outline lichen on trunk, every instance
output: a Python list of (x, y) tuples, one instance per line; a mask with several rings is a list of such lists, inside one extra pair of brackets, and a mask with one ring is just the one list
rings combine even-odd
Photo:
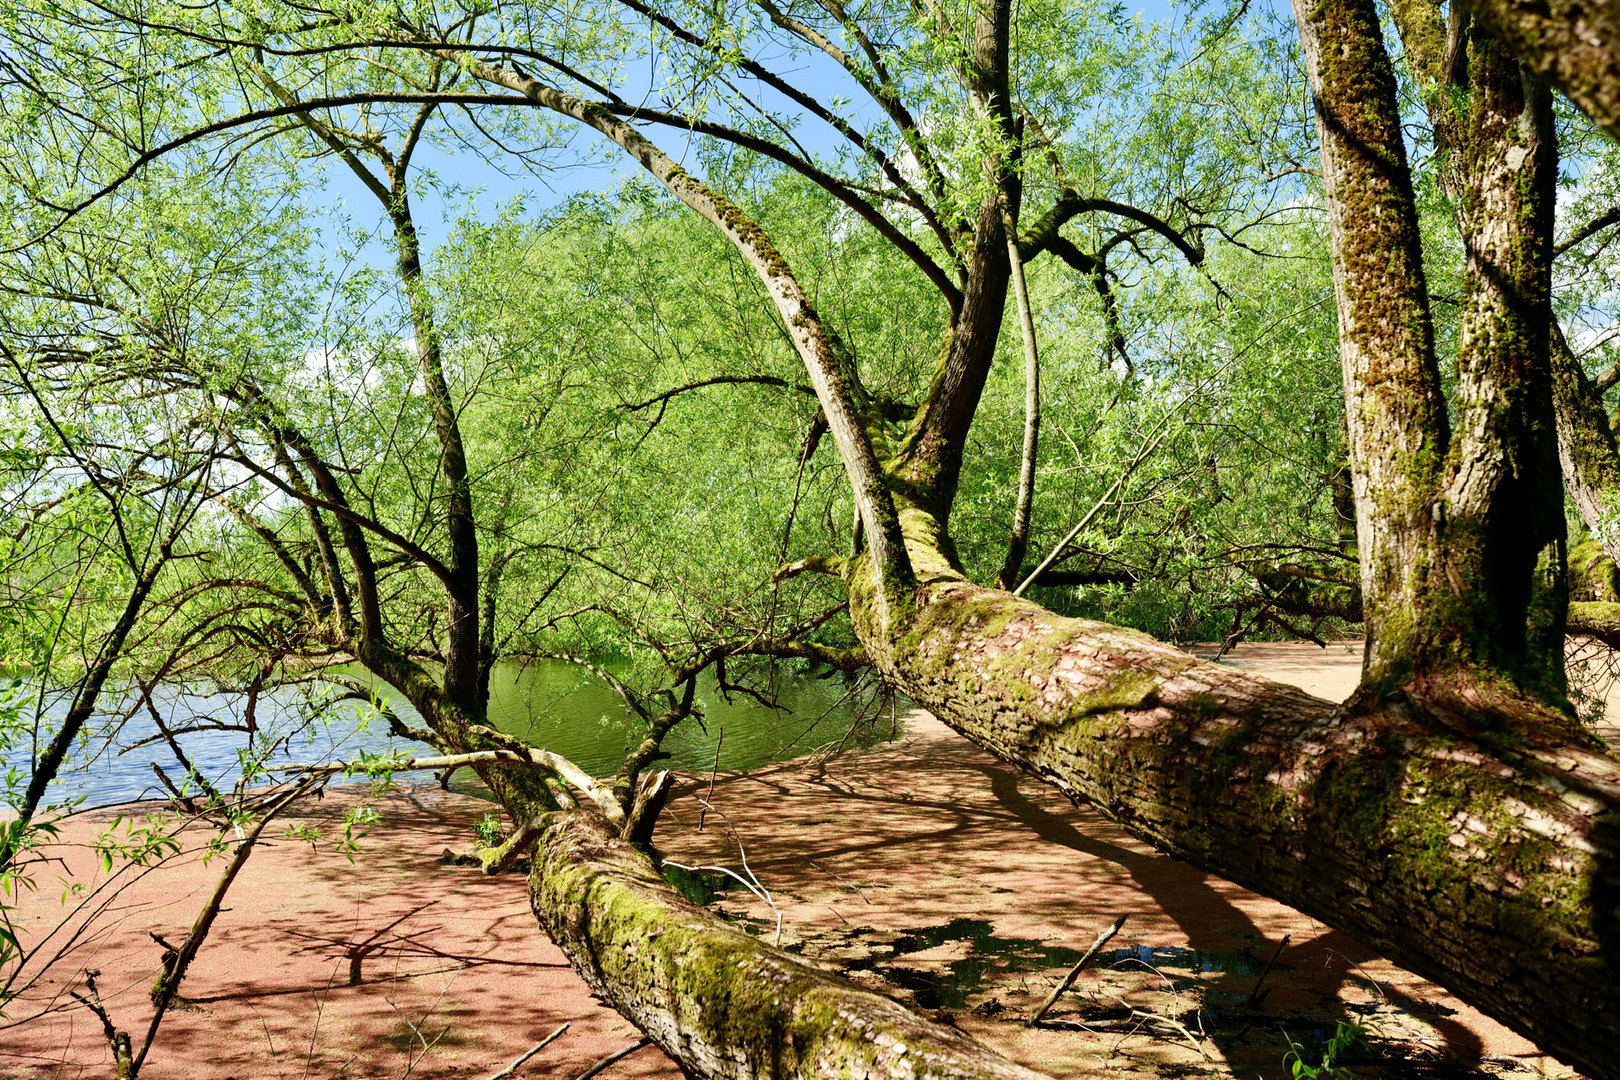
[(1615, 861), (1620, 819), (1620, 763), (1566, 714), (1489, 679), (1429, 680), (1389, 706), (1358, 713), (1227, 667), (1206, 663), (1132, 630), (1061, 616), (1024, 600), (970, 583), (940, 554), (937, 523), (915, 509), (904, 515), (911, 556), (921, 581), (909, 622), (879, 636), (858, 566), (850, 570), (851, 614), (873, 660), (898, 687), (971, 741), (1098, 808), (1143, 840), (1353, 934), (1391, 959), (1439, 983), (1595, 1078), (1620, 1077), (1620, 1067), (1604, 1049), (1620, 1043), (1620, 870)]
[(917, 1080), (927, 1077), (967, 1080), (1045, 1080), (1043, 1075), (1008, 1061), (957, 1030), (928, 1021), (891, 998), (853, 984), (835, 972), (780, 951), (682, 898), (660, 875), (648, 853), (617, 838), (593, 812), (554, 814), (541, 834), (529, 880), (533, 912), (590, 987), (679, 1062), (688, 1074), (723, 1080), (826, 1078)]

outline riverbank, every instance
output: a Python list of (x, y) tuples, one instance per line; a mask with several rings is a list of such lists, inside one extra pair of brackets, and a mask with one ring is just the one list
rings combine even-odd
[[(708, 776), (685, 778), (655, 839), (677, 861), (741, 867), (739, 845), (783, 916), (783, 944), (842, 967), (967, 1030), (1012, 1058), (1058, 1075), (1286, 1077), (1289, 1038), (1311, 1058), (1342, 1021), (1365, 1026), (1370, 1050), (1349, 1064), (1358, 1076), (1571, 1075), (1529, 1044), (1441, 991), (1297, 912), (1156, 853), (1032, 779), (996, 762), (923, 713), (914, 715), (900, 742), (715, 778), (712, 812), (698, 829)], [(147, 1074), (153, 1077), (488, 1077), (566, 1020), (573, 1027), (516, 1075), (569, 1080), (638, 1034), (594, 999), (534, 924), (519, 875), (490, 878), (439, 862), (442, 850), (465, 846), (487, 803), (416, 787), (381, 800), (383, 815), (351, 863), (329, 845), (277, 839), (253, 856), (185, 987), (191, 1004), (166, 1020)], [(159, 952), (148, 932), (179, 940), (219, 870), (190, 854), (150, 874), (117, 899), (51, 982), (26, 1000), (58, 1010), (0, 1034), (0, 1076), (108, 1076), (111, 1062), (97, 1020), (68, 996), (86, 969), (100, 969), (103, 997), (121, 1026), (140, 1024)], [(1240, 646), (1234, 662), (1339, 698), (1355, 685), (1356, 647)], [(1053, 1014), (1104, 1031), (1030, 1030), (1019, 1023), (1104, 925), (1125, 913), (1126, 925)], [(25, 937), (60, 915), (55, 878), (91, 879), (90, 822), (79, 822), (19, 914)], [(607, 1080), (679, 1076), (673, 1064), (649, 1047), (612, 1066)], [(331, 837), (357, 791), (336, 793), (290, 820)], [(776, 915), (740, 888), (718, 894), (717, 907), (770, 931)]]

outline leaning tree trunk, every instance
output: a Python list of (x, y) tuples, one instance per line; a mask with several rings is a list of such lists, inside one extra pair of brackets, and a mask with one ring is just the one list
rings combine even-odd
[(807, 1080), (811, 1077), (888, 1078), (950, 1077), (954, 1080), (1048, 1080), (1041, 1074), (1010, 1062), (955, 1029), (930, 1022), (890, 998), (851, 983), (838, 974), (776, 949), (679, 896), (660, 876), (648, 855), (617, 837), (593, 811), (555, 813), (540, 838), (530, 880), (531, 905), (537, 917), (591, 988), (677, 1060), (688, 1075), (720, 1080)]
[(1134, 631), (1057, 615), (1037, 605), (969, 582), (942, 557), (933, 519), (915, 510), (905, 518), (909, 552), (921, 582), (910, 619), (880, 630), (859, 568), (851, 571), (852, 615), (874, 661), (899, 688), (977, 745), (1050, 781), (1073, 799), (1091, 804), (1152, 845), (1346, 930), (1393, 960), (1449, 989), (1593, 1077), (1611, 1080), (1620, 1071), (1620, 871), (1615, 862), (1620, 817), (1620, 765), (1564, 714), (1468, 683), (1448, 699), (1434, 686), (1424, 709), (1404, 705), (1357, 715), (1297, 690), (1196, 659)]
[[(858, 373), (763, 230), (606, 109), (564, 95), (522, 74), (456, 53), (445, 58), (610, 137), (733, 243), (756, 272), (793, 335), (843, 460), (868, 547), (846, 565), (851, 616), (871, 658), (895, 684), (976, 743), (1093, 803), (1149, 842), (1351, 931), (1602, 1080), (1620, 1080), (1620, 1066), (1604, 1052), (1620, 1040), (1615, 822), (1620, 821), (1620, 766), (1566, 714), (1514, 691), (1512, 664), (1476, 671), (1471, 660), (1523, 651), (1525, 623), (1490, 641), (1505, 620), (1471, 613), (1458, 570), (1501, 565), (1525, 577), (1523, 554), (1467, 560), (1458, 529), (1493, 529), (1504, 513), (1496, 448), (1530, 445), (1512, 371), (1483, 371), (1468, 400), (1486, 410), (1511, 405), (1501, 432), (1490, 421), (1462, 434), (1463, 460), (1452, 457), (1393, 80), (1372, 0), (1298, 0), (1323, 126), (1365, 604), (1374, 643), (1361, 713), (1194, 659), (1134, 632), (1069, 618), (965, 580), (952, 565), (944, 526), (1005, 302), (1008, 261), (1000, 201), (987, 196), (963, 258), (969, 275), (944, 361), (910, 430), (887, 462), (861, 417)], [(590, 983), (694, 1072), (737, 1077), (880, 1068), (904, 1073), (911, 1062), (872, 1056), (890, 1007), (706, 922), (673, 899), (650, 870), (602, 837), (555, 827), (537, 864), (536, 909)], [(981, 8), (968, 89), (1005, 134), (1012, 127), (1005, 75), (1006, 4)], [(1483, 489), (1457, 491), (1458, 469), (1498, 470)], [(1442, 527), (1446, 501), (1476, 516)], [(916, 1035), (933, 1054), (950, 1048), (926, 1028)]]

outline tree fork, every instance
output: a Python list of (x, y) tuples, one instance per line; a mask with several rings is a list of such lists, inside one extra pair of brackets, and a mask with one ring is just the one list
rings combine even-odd
[(1460, 6), (1478, 20), (1515, 55), (1530, 64), (1537, 74), (1564, 92), (1608, 134), (1620, 139), (1620, 6), (1604, 0), (1459, 0)]

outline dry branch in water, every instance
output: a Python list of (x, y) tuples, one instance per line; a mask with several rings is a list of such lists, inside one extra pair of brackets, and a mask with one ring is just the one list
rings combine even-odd
[(1122, 927), (1128, 918), (1128, 914), (1122, 914), (1109, 926), (1100, 931), (1091, 945), (1078, 962), (1074, 965), (1028, 1021), (1028, 1026), (1037, 1026), (1063, 993), (1067, 991), (1084, 968), (1100, 950)]

